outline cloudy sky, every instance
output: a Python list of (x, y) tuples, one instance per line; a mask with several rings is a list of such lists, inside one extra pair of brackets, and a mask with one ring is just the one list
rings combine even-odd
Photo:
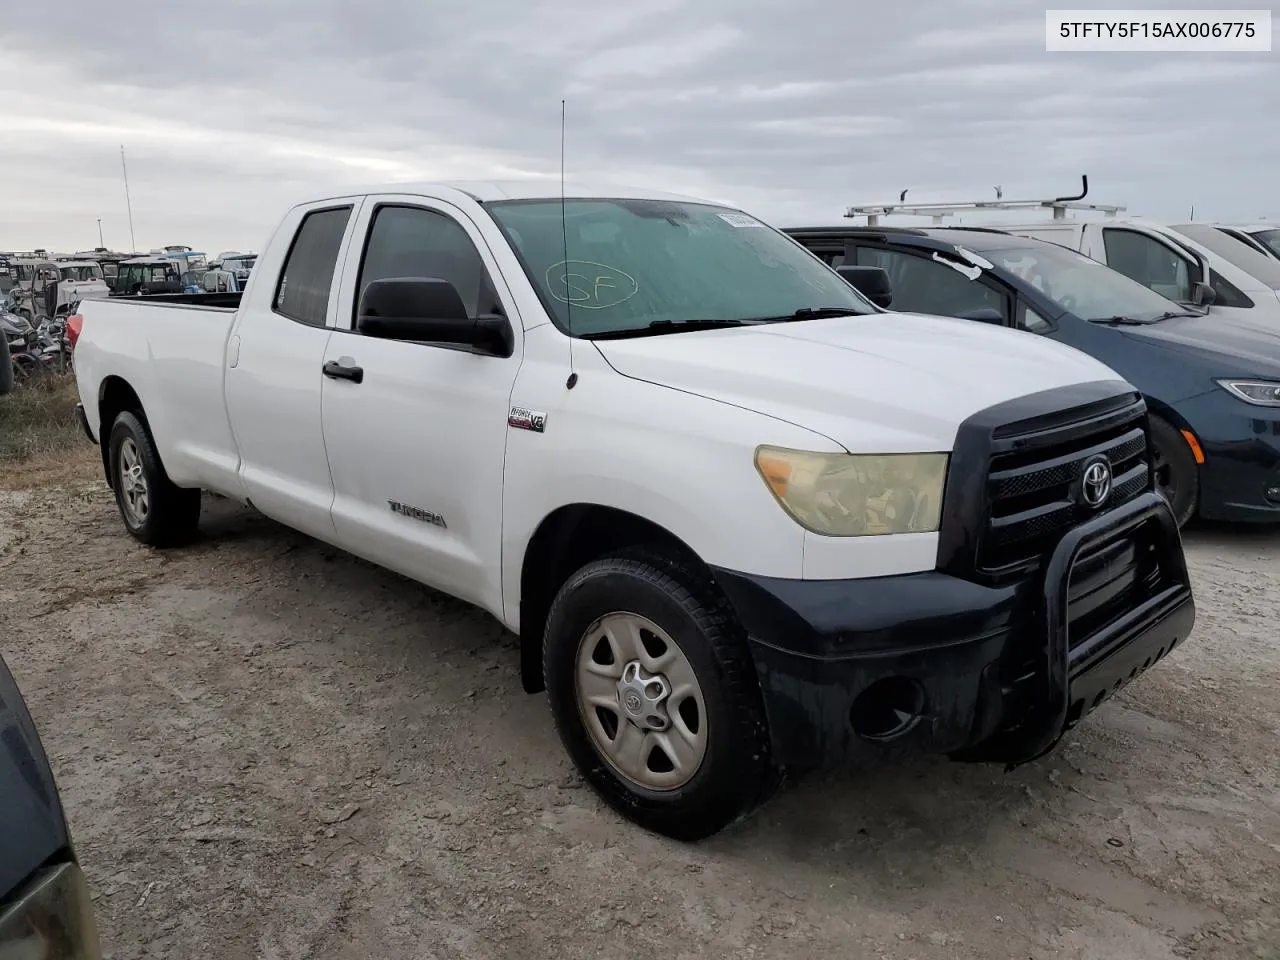
[(259, 249), (285, 204), (338, 183), (554, 175), (558, 172), (560, 99), (568, 99), (568, 173), (735, 201), (778, 225), (838, 221), (847, 204), (888, 200), (907, 187), (912, 201), (990, 198), (999, 183), (1006, 198), (1072, 193), (1086, 172), (1095, 201), (1123, 203), (1136, 213), (1180, 221), (1194, 203), (1197, 219), (1280, 219), (1280, 192), (1274, 180), (1280, 144), (1280, 52), (1240, 54), (1046, 54), (1043, 9), (1022, 0), (911, 0), (851, 3), (768, 0), (632, 0), (611, 4), (581, 0), (221, 0), (213, 4), (105, 7), (96, 0), (62, 0), (55, 14), (2, 18), (0, 79), (0, 249), (72, 249), (96, 246), (99, 217), (107, 246), (130, 246), (119, 145), (126, 147), (137, 248), (182, 242), (204, 250)]

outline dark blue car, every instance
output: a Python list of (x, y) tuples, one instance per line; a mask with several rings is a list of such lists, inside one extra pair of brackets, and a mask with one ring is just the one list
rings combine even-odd
[(1229, 320), (1168, 300), (1100, 263), (1058, 245), (983, 228), (910, 229), (842, 226), (787, 229), (787, 233), (833, 267), (881, 268), (841, 271), (865, 293), (887, 278), (891, 293), (877, 302), (899, 310), (965, 318), (1013, 327), (1064, 342), (1107, 364), (1144, 393), (1150, 413), (1157, 486), (1168, 499), (1181, 525), (1197, 514), (1209, 520), (1280, 522), (1280, 334), (1236, 327)]

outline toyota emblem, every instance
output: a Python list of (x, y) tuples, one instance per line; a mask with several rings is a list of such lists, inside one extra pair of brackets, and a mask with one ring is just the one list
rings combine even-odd
[(1105, 503), (1110, 494), (1112, 485), (1112, 476), (1110, 464), (1103, 458), (1099, 458), (1092, 461), (1085, 467), (1082, 478), (1082, 494), (1084, 502), (1090, 507), (1097, 508)]

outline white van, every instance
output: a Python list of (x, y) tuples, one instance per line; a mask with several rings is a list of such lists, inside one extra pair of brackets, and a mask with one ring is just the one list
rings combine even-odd
[(1273, 223), (1262, 223), (1246, 225), (1215, 225), (1225, 232), (1237, 237), (1251, 242), (1265, 252), (1280, 260), (1280, 225)]
[(1194, 224), (1172, 226), (1142, 218), (1108, 219), (1101, 221), (1057, 221), (1034, 224), (991, 224), (1009, 232), (1065, 245), (1103, 263), (1175, 301), (1208, 307), (1211, 314), (1229, 316), (1251, 326), (1280, 331), (1280, 260), (1272, 261), (1259, 252), (1209, 226)]

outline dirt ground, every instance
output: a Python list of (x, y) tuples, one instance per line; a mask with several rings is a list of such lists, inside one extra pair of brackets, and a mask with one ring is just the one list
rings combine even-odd
[[(1191, 531), (1187, 539), (1201, 609), (1194, 639), (1091, 718), (1052, 757), (1014, 772), (924, 759), (843, 773), (788, 789), (754, 818), (698, 847), (667, 842), (624, 823), (584, 789), (558, 747), (544, 698), (520, 692), (514, 641), (486, 615), (291, 532), (224, 501), (207, 502), (201, 544), (158, 554), (126, 538), (86, 444), (72, 454), (0, 470), (0, 642), (46, 741), (91, 885), (109, 958), (487, 958), (894, 958), (898, 960), (1280, 958), (1280, 535), (1228, 529)], [(35, 476), (43, 488), (14, 491)]]

